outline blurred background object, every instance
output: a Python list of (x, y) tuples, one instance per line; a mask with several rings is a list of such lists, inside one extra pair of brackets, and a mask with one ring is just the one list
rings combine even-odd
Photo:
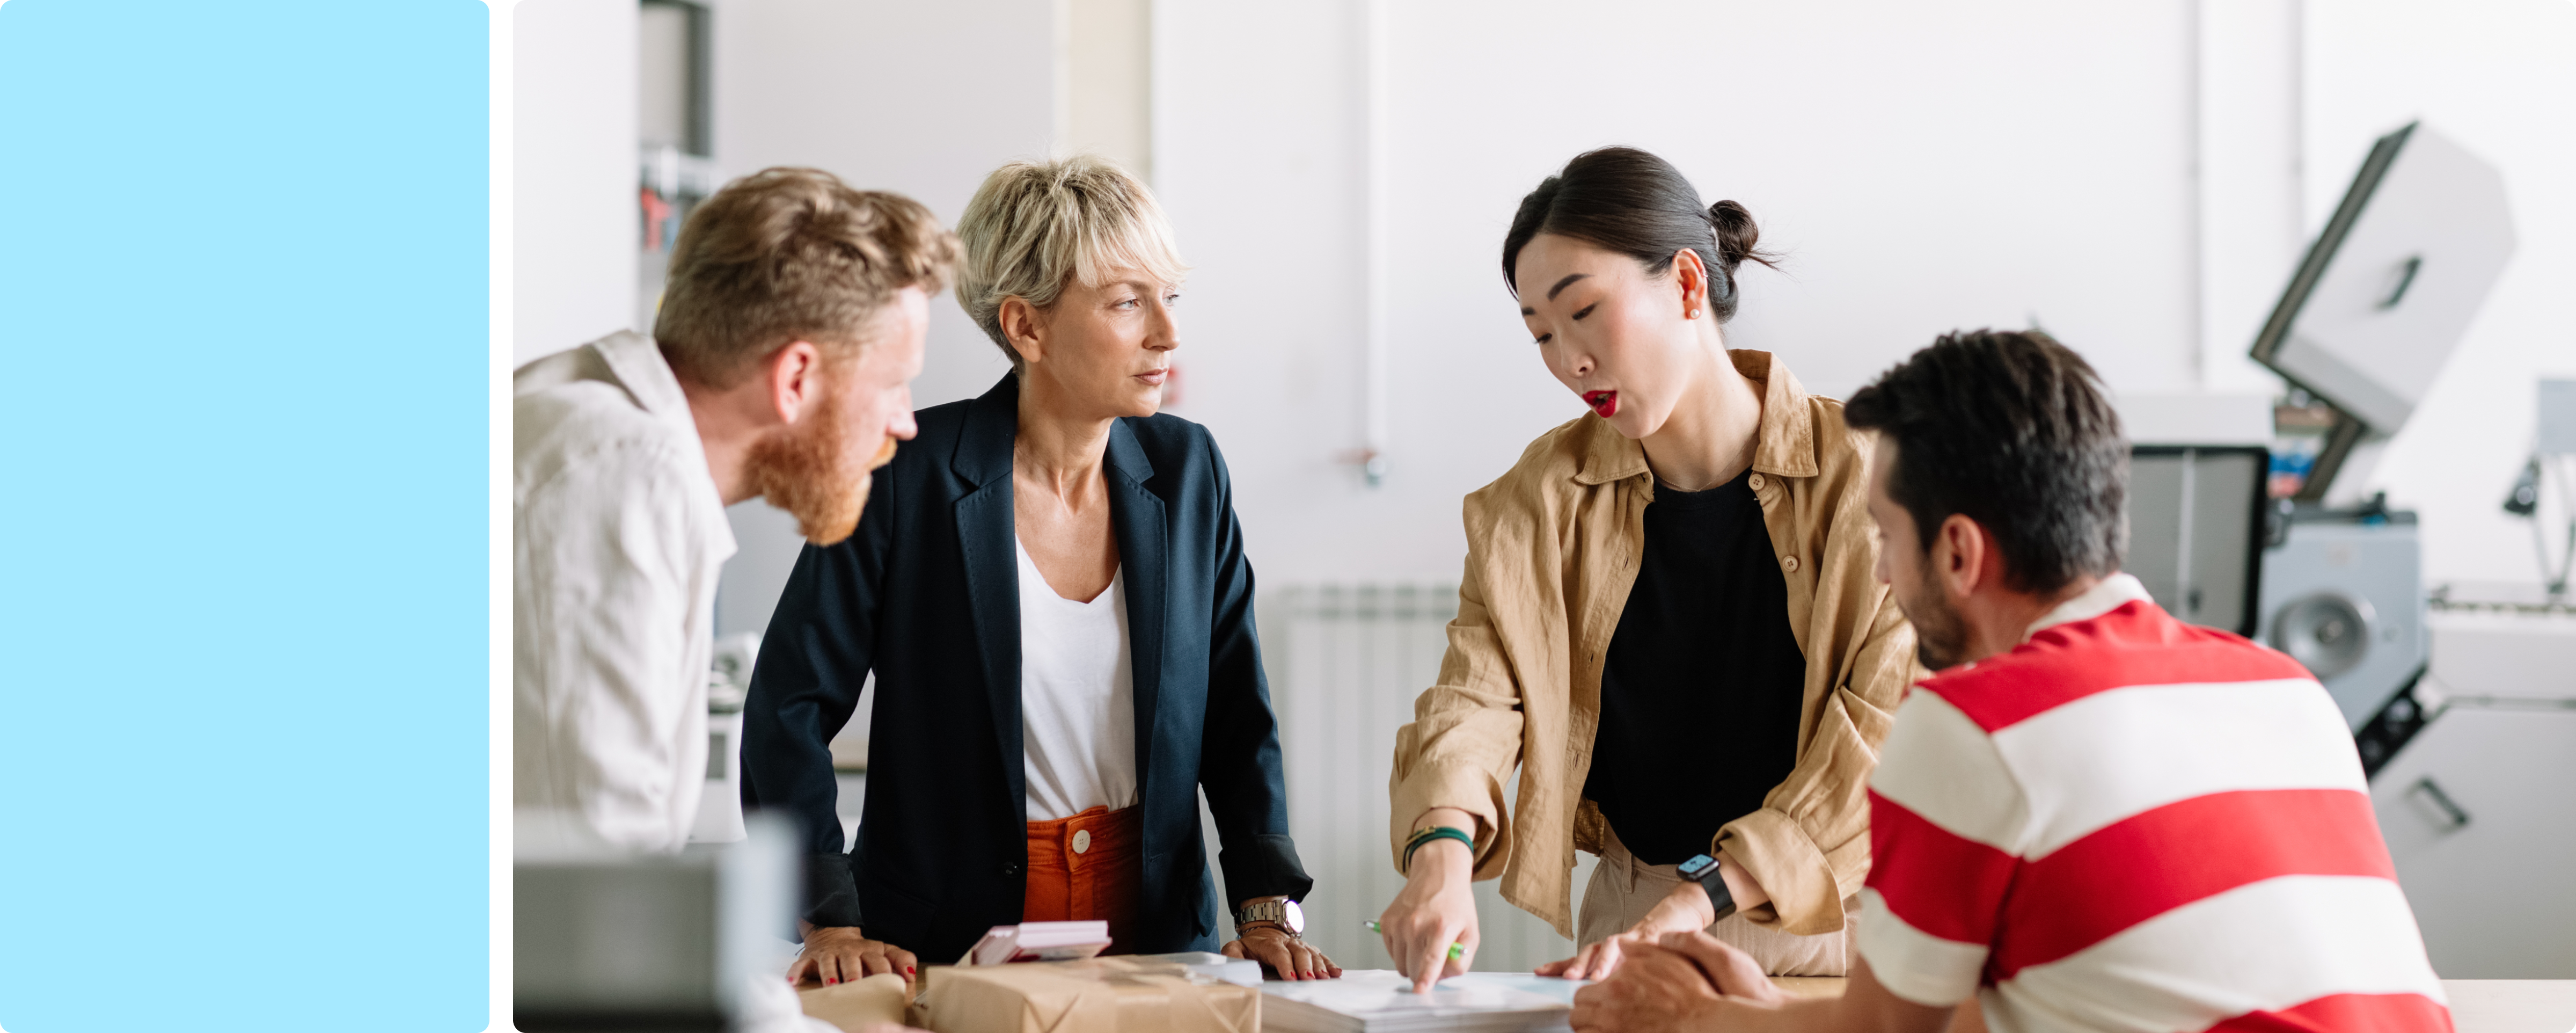
[[(2343, 506), (2385, 500), (2347, 526), (2265, 517), (2262, 556), (2289, 542), (2409, 587), (2367, 597), (2378, 631), (2416, 621), (2342, 677), (2360, 679), (2383, 654), (2444, 669), (2441, 597), (2543, 601), (2530, 553), (2536, 523), (2496, 505), (2543, 435), (2533, 384), (2576, 375), (2576, 339), (2562, 297), (2576, 257), (2576, 7), (2561, 0), (2125, 0), (2121, 3), (1678, 0), (1354, 0), (1258, 5), (1211, 0), (716, 0), (685, 10), (658, 0), (526, 0), (517, 6), (513, 314), (518, 362), (644, 321), (671, 216), (691, 200), (687, 183), (660, 189), (664, 145), (708, 184), (774, 164), (818, 165), (859, 185), (908, 193), (952, 221), (984, 173), (1016, 156), (1094, 149), (1150, 177), (1195, 268), (1182, 304), (1187, 397), (1169, 411), (1209, 426), (1225, 450), (1262, 593), (1266, 654), (1288, 757), (1293, 825), (1317, 883), (1313, 928), (1344, 964), (1385, 965), (1374, 938), (1348, 935), (1393, 892), (1383, 813), (1390, 737), (1437, 666), (1464, 548), (1458, 502), (1507, 468), (1529, 439), (1583, 410), (1540, 366), (1496, 273), (1500, 236), (1520, 196), (1579, 150), (1619, 142), (1656, 150), (1692, 176), (1706, 198), (1742, 201), (1787, 264), (1748, 272), (1730, 343), (1779, 353), (1814, 392), (1839, 397), (1949, 328), (2043, 324), (2102, 370), (2139, 445), (2174, 449), (2163, 521), (2135, 558), (2142, 574), (2170, 567), (2167, 604), (2234, 631), (2281, 609), (2293, 577), (2263, 563), (2233, 610), (2236, 523), (2201, 531), (2258, 474), (2275, 501), (2332, 483)], [(2246, 355), (2381, 137), (2417, 121), (2494, 168), (2517, 249), (2438, 363), (2399, 383), (2410, 413), (2367, 468), (2311, 477), (2335, 426), (2336, 400), (2286, 381)], [(755, 501), (732, 510), (740, 544), (718, 601), (719, 634), (760, 632), (800, 548), (791, 521)], [(952, 304), (936, 304), (920, 406), (977, 395), (1005, 371), (1001, 355)], [(1486, 889), (1484, 969), (1516, 968), (1573, 947)], [(2531, 812), (2481, 799), (2483, 781), (2434, 776), (2479, 829), (2576, 827), (2576, 795)], [(866, 702), (834, 750), (848, 816), (864, 789)], [(2537, 863), (2510, 837), (2491, 850), (2480, 878), (2527, 894)], [(2486, 954), (2451, 954), (2427, 917), (2438, 968), (2452, 978), (2501, 972)], [(2382, 737), (2380, 785), (2436, 734)], [(2338, 550), (2332, 536), (2366, 526), (2374, 543), (2414, 534), (2412, 548)], [(2546, 668), (2478, 675), (2536, 699)], [(2409, 695), (2379, 682), (2360, 733)], [(2319, 644), (2339, 614), (2308, 608), (2300, 626)], [(2576, 977), (2576, 960), (2526, 949), (2531, 964)], [(2441, 728), (2421, 706), (2387, 728)], [(2557, 905), (2542, 892), (2511, 929)]]
[(693, 846), (680, 854), (635, 854), (607, 847), (572, 834), (575, 823), (554, 821), (544, 812), (522, 811), (516, 818), (514, 985), (516, 1028), (527, 1031), (716, 1031), (734, 1028), (752, 1006), (747, 993), (754, 978), (781, 981), (794, 928), (798, 852), (792, 830), (773, 818), (755, 816), (743, 841), (722, 846)]

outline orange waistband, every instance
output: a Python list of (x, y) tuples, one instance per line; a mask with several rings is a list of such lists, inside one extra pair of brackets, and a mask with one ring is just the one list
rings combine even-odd
[(1141, 850), (1141, 824), (1139, 808), (1134, 806), (1112, 811), (1101, 805), (1068, 817), (1027, 823), (1027, 836), (1032, 863), (1052, 856), (1070, 861), (1077, 858), (1096, 861), (1104, 855), (1124, 855)]

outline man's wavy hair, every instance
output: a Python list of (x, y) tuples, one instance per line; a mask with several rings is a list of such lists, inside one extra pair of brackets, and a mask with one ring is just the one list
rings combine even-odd
[(1853, 395), (1844, 407), (1844, 420), (1854, 429), (1872, 431), (1895, 445), (1895, 465), (1888, 475), (1888, 495), (1911, 514), (1923, 549), (1928, 551), (1942, 522), (1953, 514), (1965, 515), (1992, 534), (2005, 561), (2005, 584), (2016, 590), (2043, 594), (2058, 591), (2079, 577), (2113, 574), (2122, 564), (2127, 536), (2124, 508), (2129, 466), (2129, 447), (2097, 373), (2083, 358), (2042, 332), (1978, 330), (1945, 334)]
[(929, 295), (945, 289), (960, 255), (956, 238), (921, 204), (896, 193), (854, 190), (828, 172), (779, 166), (731, 182), (695, 209), (676, 240), (653, 334), (675, 373), (718, 390), (735, 385), (778, 349), (798, 339), (823, 347), (832, 362), (854, 357), (865, 345), (859, 331), (874, 313), (904, 287), (916, 286)]

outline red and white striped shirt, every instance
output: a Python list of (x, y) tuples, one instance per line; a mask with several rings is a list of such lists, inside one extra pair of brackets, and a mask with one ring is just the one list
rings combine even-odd
[(2119, 573), (2050, 613), (2014, 651), (1928, 678), (1902, 704), (1870, 784), (1873, 862), (1856, 939), (1877, 980), (1902, 999), (1941, 1007), (1979, 995), (1988, 1025), (2000, 1031), (2113, 1030), (2165, 1033), (2206, 1030), (2450, 1031), (2450, 1015), (2377, 825), (2348, 726), (2323, 688), (2294, 660), (2226, 633), (2181, 624), (2156, 606), (2135, 578)]

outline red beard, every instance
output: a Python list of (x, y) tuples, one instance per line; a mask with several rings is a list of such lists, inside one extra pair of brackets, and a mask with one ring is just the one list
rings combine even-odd
[[(848, 538), (855, 530), (871, 487), (871, 471), (891, 461), (897, 446), (892, 438), (860, 431), (843, 418), (838, 397), (827, 392), (820, 406), (805, 421), (753, 444), (744, 461), (752, 485), (771, 505), (796, 517), (801, 535), (816, 545), (831, 546)], [(874, 436), (879, 446), (869, 450), (864, 439)]]

